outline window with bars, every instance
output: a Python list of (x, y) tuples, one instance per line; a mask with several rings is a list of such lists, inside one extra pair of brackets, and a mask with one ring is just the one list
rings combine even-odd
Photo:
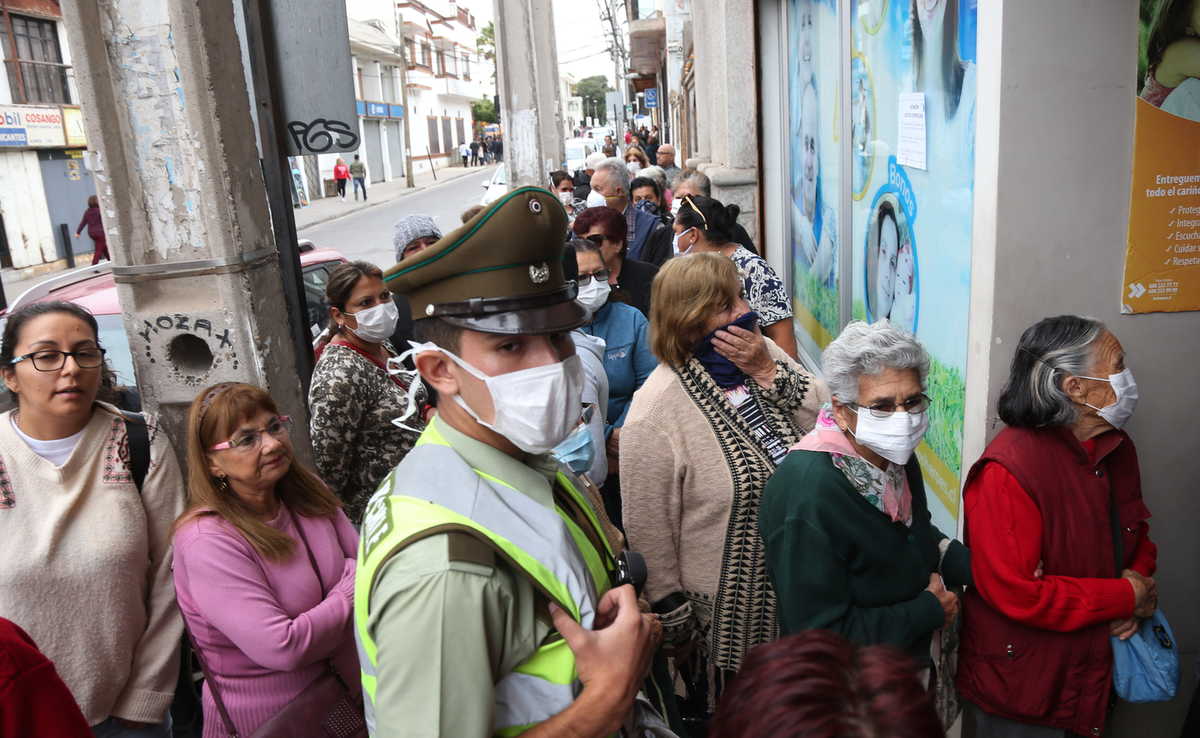
[(427, 68), (431, 68), (431, 46), (426, 43), (421, 43), (421, 65)]
[(410, 38), (406, 38), (404, 41), (405, 60), (410, 67), (417, 63), (415, 52), (415, 45), (414, 40)]
[(436, 58), (437, 64), (436, 71), (439, 76), (444, 76), (446, 73), (446, 59), (443, 51), (439, 50), (436, 54)]
[(470, 58), (468, 54), (463, 54), (461, 58), (462, 78), (466, 80), (471, 80), (470, 69)]
[(4, 61), (14, 102), (19, 104), (44, 103), (71, 104), (67, 75), (68, 66), (64, 66), (55, 22), (8, 13), (8, 18), (0, 18), (0, 43), (3, 47)]
[(439, 133), (438, 118), (434, 117), (427, 117), (429, 154), (432, 155), (442, 153), (440, 142)]

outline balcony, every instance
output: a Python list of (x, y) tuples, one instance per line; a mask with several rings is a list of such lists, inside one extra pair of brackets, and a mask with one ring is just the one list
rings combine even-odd
[(659, 17), (631, 20), (629, 26), (630, 68), (641, 75), (653, 75), (658, 68), (660, 57), (665, 47), (666, 33), (666, 19), (660, 16)]
[(13, 102), (17, 104), (72, 104), (68, 79), (68, 71), (71, 66), (58, 63), (7, 59), (5, 63)]
[(476, 81), (447, 76), (437, 81), (435, 88), (440, 94), (476, 100), (483, 95), (482, 85)]

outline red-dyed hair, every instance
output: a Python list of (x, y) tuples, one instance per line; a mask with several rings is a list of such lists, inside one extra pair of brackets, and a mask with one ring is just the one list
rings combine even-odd
[(578, 214), (573, 224), (573, 232), (582, 238), (587, 232), (595, 227), (599, 226), (607, 238), (622, 243), (622, 254), (627, 246), (627, 225), (624, 215), (612, 208), (605, 206), (587, 208)]
[(835, 633), (814, 629), (753, 648), (737, 676), (727, 689), (709, 729), (708, 738), (747, 738), (772, 735), (811, 738), (942, 738), (944, 733), (930, 697), (918, 679), (914, 663), (903, 652), (888, 646), (857, 647)]

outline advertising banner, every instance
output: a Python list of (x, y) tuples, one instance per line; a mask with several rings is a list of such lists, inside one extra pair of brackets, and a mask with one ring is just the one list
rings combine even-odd
[(959, 508), (972, 234), (975, 113), (977, 0), (851, 0), (851, 181), (852, 195), (850, 244), (853, 267), (853, 318), (873, 321), (883, 318), (916, 334), (931, 356), (926, 392), (931, 399), (929, 429), (918, 451), (934, 522), (945, 532), (955, 531)]
[(1172, 312), (1200, 309), (1200, 62), (1196, 52), (1193, 3), (1182, 0), (1142, 0), (1140, 11), (1140, 42), (1130, 214), (1121, 304), (1122, 313)]
[(73, 108), (66, 107), (61, 108), (63, 116), (65, 129), (66, 145), (72, 147), (87, 147), (87, 140), (82, 111), (78, 108)]
[(15, 106), (3, 105), (0, 108), (0, 147), (41, 148), (60, 148), (65, 146), (66, 142), (64, 134), (63, 115), (61, 109), (56, 107)]

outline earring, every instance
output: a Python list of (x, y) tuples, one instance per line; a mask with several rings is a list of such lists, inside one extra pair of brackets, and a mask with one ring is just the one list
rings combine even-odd
[(229, 489), (228, 477), (223, 475), (215, 478), (218, 489), (223, 492), (227, 492)]

